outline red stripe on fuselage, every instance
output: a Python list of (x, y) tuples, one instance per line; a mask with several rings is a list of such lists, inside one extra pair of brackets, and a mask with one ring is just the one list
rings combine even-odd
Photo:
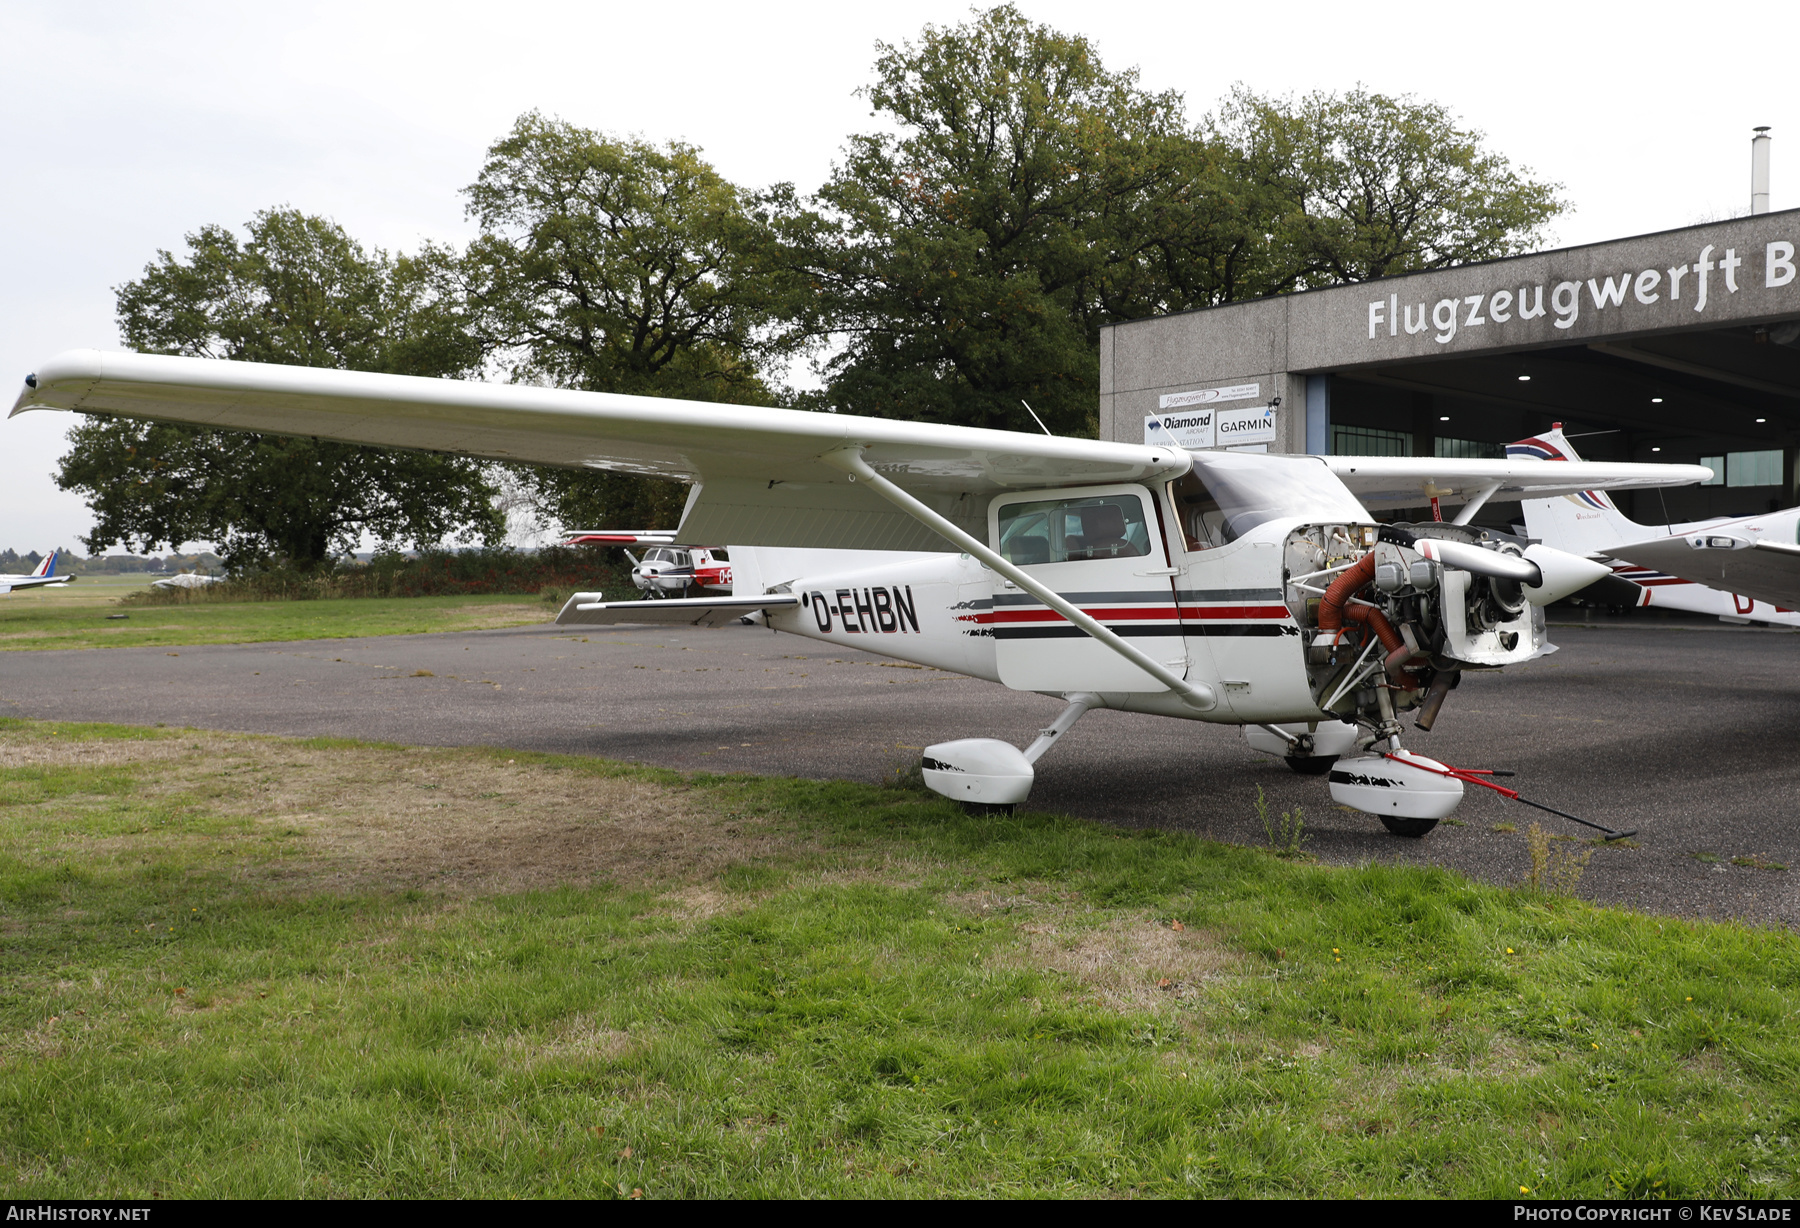
[[(1127, 621), (1288, 620), (1291, 612), (1284, 606), (1190, 606), (1182, 607), (1119, 607), (1084, 608), (1083, 612), (1099, 621)], [(1052, 610), (1039, 608), (994, 611), (976, 616), (975, 621), (986, 624), (1009, 623), (1028, 623), (1062, 621), (1064, 616)]]

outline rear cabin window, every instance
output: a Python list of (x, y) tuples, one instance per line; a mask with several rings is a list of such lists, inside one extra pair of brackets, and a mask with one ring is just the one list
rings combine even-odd
[(1133, 495), (1117, 495), (1005, 505), (999, 512), (999, 552), (1015, 566), (1144, 556), (1150, 554), (1149, 533), (1141, 500)]

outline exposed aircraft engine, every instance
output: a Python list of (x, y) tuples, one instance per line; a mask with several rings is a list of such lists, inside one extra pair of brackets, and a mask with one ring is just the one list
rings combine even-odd
[(1286, 552), (1289, 603), (1307, 636), (1309, 684), (1321, 709), (1375, 728), (1383, 740), (1398, 734), (1397, 712), (1417, 710), (1416, 727), (1429, 731), (1463, 670), (1496, 668), (1523, 662), (1555, 649), (1545, 639), (1542, 606), (1578, 590), (1607, 573), (1602, 565), (1495, 531), (1443, 523), (1380, 526), (1304, 526), (1288, 536)]

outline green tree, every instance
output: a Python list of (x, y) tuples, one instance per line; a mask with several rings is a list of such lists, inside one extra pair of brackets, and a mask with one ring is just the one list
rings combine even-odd
[(1519, 254), (1543, 244), (1547, 224), (1567, 206), (1557, 196), (1560, 185), (1539, 182), (1484, 145), (1481, 132), (1459, 126), (1451, 113), (1441, 105), (1355, 89), (1343, 94), (1316, 92), (1296, 100), (1263, 97), (1239, 85), (1214, 120), (1213, 133), (1232, 150), (1234, 173), (1247, 190), (1260, 193), (1271, 218), (1270, 264), (1277, 290), (1344, 283)]
[[(386, 544), (435, 544), (448, 535), (472, 534), (491, 544), (505, 532), (479, 464), (470, 461), (266, 434), (214, 431), (94, 415), (71, 431), (71, 449), (60, 461), (59, 486), (85, 493), (98, 521), (84, 542), (95, 553), (121, 541), (140, 553), (190, 540), (214, 541), (231, 567), (283, 562), (309, 569), (350, 551), (365, 532)], [(211, 225), (190, 236), (185, 260), (163, 251), (140, 279), (118, 288), (118, 319), (125, 344), (146, 352), (433, 376), (464, 374), (480, 359), (480, 348), (417, 262), (367, 252), (334, 223), (291, 210), (270, 210), (251, 220), (247, 243), (225, 228)]]
[(1214, 121), (1188, 124), (1178, 94), (1145, 91), (1134, 72), (1108, 71), (1089, 42), (1029, 21), (1005, 4), (952, 28), (927, 27), (917, 42), (881, 48), (868, 98), (894, 131), (851, 138), (842, 163), (812, 204), (781, 219), (796, 263), (808, 272), (810, 301), (795, 305), (815, 332), (834, 339), (819, 403), (860, 413), (1032, 430), (1019, 401), (1029, 401), (1059, 433), (1092, 433), (1097, 395), (1099, 329), (1111, 323), (1274, 293), (1517, 252), (1541, 241), (1544, 225), (1561, 207), (1551, 186), (1535, 183), (1435, 106), (1358, 91), (1275, 103), (1238, 88)]
[(1196, 250), (1208, 244), (1206, 210), (1220, 204), (1186, 188), (1214, 176), (1216, 161), (1183, 123), (1179, 96), (1142, 91), (1133, 72), (1108, 73), (1089, 42), (1029, 22), (1009, 5), (947, 30), (928, 26), (917, 43), (881, 47), (869, 100), (899, 131), (852, 137), (843, 163), (818, 195), (819, 210), (790, 224), (792, 240), (816, 287), (814, 327), (837, 334), (841, 347), (825, 365), (828, 401), (854, 412), (998, 427), (1031, 426), (1019, 402), (1026, 399), (1059, 432), (1092, 432), (1096, 398), (1098, 328), (1122, 312), (1171, 307), (1158, 265), (1194, 266)]
[[(532, 112), (491, 148), (478, 180), (467, 190), (469, 211), (483, 231), (454, 268), (479, 342), (518, 379), (583, 390), (771, 405), (770, 366), (798, 344), (800, 335), (783, 320), (784, 286), (771, 212), (780, 197), (748, 193), (723, 178), (693, 147), (617, 140)], [(541, 513), (584, 527), (674, 527), (688, 493), (681, 483), (567, 469), (537, 468)]]

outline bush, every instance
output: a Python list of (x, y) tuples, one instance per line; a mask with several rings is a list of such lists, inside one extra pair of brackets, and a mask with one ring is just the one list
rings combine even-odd
[(541, 595), (549, 591), (560, 593), (597, 590), (634, 595), (627, 562), (609, 549), (555, 546), (528, 553), (498, 548), (457, 551), (425, 551), (413, 557), (382, 553), (367, 564), (349, 563), (307, 572), (285, 567), (248, 572), (201, 588), (149, 588), (121, 598), (121, 605), (144, 606), (372, 597), (402, 597), (495, 594)]

